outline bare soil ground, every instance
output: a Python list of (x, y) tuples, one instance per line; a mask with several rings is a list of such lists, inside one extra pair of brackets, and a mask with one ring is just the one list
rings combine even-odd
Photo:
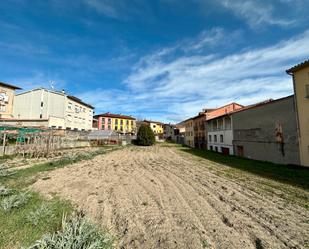
[[(277, 190), (270, 192), (260, 188), (258, 177), (245, 172), (238, 173), (237, 180), (222, 172), (222, 165), (181, 152), (177, 148), (160, 146), (146, 147), (132, 147), (98, 156), (93, 159), (47, 173), (50, 179), (37, 181), (32, 187), (48, 196), (56, 194), (70, 200), (105, 227), (109, 228), (119, 239), (118, 248), (157, 248), (259, 248), (308, 248), (309, 214), (306, 208), (286, 198), (284, 191)], [(301, 194), (309, 194), (304, 190), (298, 189)]]

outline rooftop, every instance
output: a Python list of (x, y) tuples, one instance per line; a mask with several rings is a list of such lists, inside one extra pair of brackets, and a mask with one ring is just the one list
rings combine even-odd
[(30, 90), (17, 94), (16, 95), (16, 96), (20, 95), (33, 91), (43, 90), (49, 92), (56, 94), (63, 95), (63, 96), (67, 96), (67, 98), (68, 98), (79, 103), (92, 109), (93, 109), (95, 108), (91, 105), (84, 102), (80, 99), (74, 96), (66, 94), (65, 92), (61, 91), (57, 91), (44, 88), (37, 88)]
[(118, 114), (114, 114), (107, 112), (108, 113), (98, 114), (93, 117), (104, 117), (117, 118), (124, 119), (137, 120), (134, 117), (126, 115)]
[(0, 81), (0, 86), (2, 86), (16, 90), (19, 90), (23, 88), (21, 88), (7, 83), (1, 82)]
[(309, 67), (309, 59), (299, 64), (294, 66), (291, 68), (287, 70), (286, 69), (286, 73), (291, 74), (295, 73), (295, 72), (300, 70), (306, 67)]
[(216, 117), (210, 118), (206, 121), (208, 121), (223, 117), (224, 116), (230, 115), (251, 109), (268, 104), (274, 103), (285, 99), (293, 97), (295, 95), (290, 95), (288, 96), (274, 100), (272, 99), (268, 99), (261, 102), (256, 103), (251, 105), (246, 106), (240, 109), (235, 110)]
[(163, 125), (165, 124), (159, 121), (147, 120), (143, 120), (143, 122), (149, 123), (153, 123)]

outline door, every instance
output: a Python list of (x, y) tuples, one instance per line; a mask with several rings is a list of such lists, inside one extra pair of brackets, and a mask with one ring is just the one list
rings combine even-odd
[(225, 147), (221, 147), (222, 154), (229, 155), (230, 153), (230, 149)]

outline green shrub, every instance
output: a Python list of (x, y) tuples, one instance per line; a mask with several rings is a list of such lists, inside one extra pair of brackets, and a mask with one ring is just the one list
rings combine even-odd
[(11, 175), (15, 174), (15, 172), (10, 171), (8, 167), (4, 164), (1, 164), (0, 167), (0, 177), (10, 176)]
[(14, 208), (18, 208), (24, 205), (28, 202), (30, 198), (30, 194), (27, 192), (23, 192), (21, 193), (9, 196), (3, 199), (1, 203), (1, 206), (4, 211), (7, 212), (11, 211)]
[(7, 196), (12, 194), (13, 192), (13, 190), (9, 188), (5, 187), (7, 186), (1, 185), (0, 186), (0, 196)]
[(107, 233), (103, 233), (97, 226), (92, 223), (81, 214), (69, 219), (63, 218), (62, 226), (61, 231), (43, 236), (43, 238), (35, 242), (32, 246), (28, 247), (28, 249), (75, 249), (79, 248), (86, 249), (112, 249), (114, 242), (113, 238)]
[(154, 144), (155, 142), (155, 136), (152, 130), (149, 125), (142, 124), (139, 129), (137, 135), (137, 141), (136, 139), (137, 145), (147, 146), (150, 146)]
[(44, 203), (38, 208), (30, 212), (26, 217), (27, 222), (33, 225), (33, 226), (37, 226), (40, 222), (50, 219), (54, 219), (55, 217), (55, 215), (51, 206)]

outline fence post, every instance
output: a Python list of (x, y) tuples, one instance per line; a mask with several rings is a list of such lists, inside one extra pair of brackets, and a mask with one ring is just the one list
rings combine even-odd
[(5, 152), (6, 142), (6, 133), (4, 133), (3, 138), (3, 156), (5, 156)]

